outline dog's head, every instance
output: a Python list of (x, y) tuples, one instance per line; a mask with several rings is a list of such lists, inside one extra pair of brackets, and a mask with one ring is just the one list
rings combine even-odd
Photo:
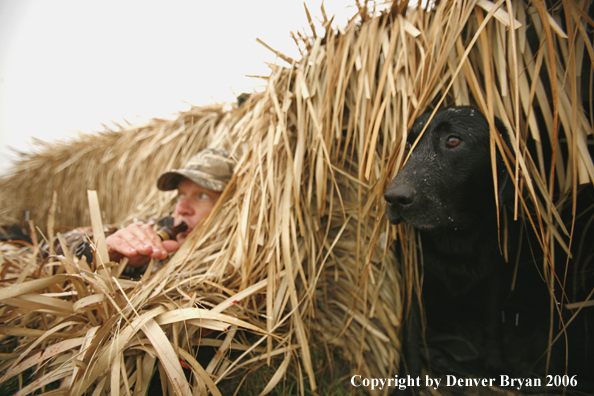
[[(486, 220), (493, 221), (495, 214), (494, 195), (489, 140), (489, 124), (485, 117), (473, 107), (453, 107), (437, 111), (404, 167), (393, 180), (384, 195), (387, 202), (387, 212), (390, 222), (395, 224), (406, 222), (421, 230), (428, 231), (454, 229), (462, 230), (469, 229)], [(429, 112), (416, 119), (410, 131), (407, 141), (408, 152), (431, 117)], [(505, 130), (500, 120), (496, 120), (496, 125), (501, 133)], [(500, 178), (499, 182), (502, 189), (510, 182)]]

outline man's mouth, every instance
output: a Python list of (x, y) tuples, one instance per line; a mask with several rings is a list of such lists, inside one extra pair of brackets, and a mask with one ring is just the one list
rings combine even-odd
[(188, 228), (187, 230), (177, 235), (181, 238), (184, 239), (185, 239), (193, 229), (194, 228)]

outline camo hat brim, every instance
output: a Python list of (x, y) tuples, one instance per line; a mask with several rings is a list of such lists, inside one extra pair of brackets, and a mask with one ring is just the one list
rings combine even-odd
[(208, 148), (193, 156), (189, 161), (184, 168), (171, 170), (160, 175), (157, 182), (157, 187), (163, 191), (170, 191), (178, 188), (180, 182), (186, 178), (209, 190), (220, 192), (226, 187), (233, 174), (234, 161), (229, 158), (228, 152), (222, 149), (214, 148)]

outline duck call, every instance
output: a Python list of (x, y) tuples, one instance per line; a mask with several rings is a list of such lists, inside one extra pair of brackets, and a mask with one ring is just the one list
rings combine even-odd
[(160, 229), (156, 232), (159, 237), (164, 241), (169, 240), (174, 240), (179, 233), (186, 231), (188, 227), (186, 223), (182, 222), (181, 223), (175, 226), (169, 227), (164, 227)]

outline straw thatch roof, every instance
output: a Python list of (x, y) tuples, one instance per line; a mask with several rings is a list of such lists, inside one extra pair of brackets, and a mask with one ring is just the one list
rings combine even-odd
[[(134, 282), (119, 277), (125, 263), (108, 263), (100, 231), (95, 232), (97, 251), (94, 265), (78, 260), (68, 253), (37, 262), (39, 242), (27, 249), (1, 245), (2, 285), (0, 292), (3, 341), (12, 345), (1, 366), (2, 384), (34, 367), (36, 380), (17, 394), (25, 394), (57, 380), (64, 393), (114, 394), (146, 390), (155, 366), (165, 388), (180, 394), (219, 394), (218, 387), (234, 376), (267, 364), (273, 373), (259, 391), (268, 392), (292, 369), (299, 388), (319, 389), (319, 371), (311, 352), (314, 345), (331, 346), (362, 376), (387, 377), (397, 372), (399, 361), (399, 332), (402, 292), (411, 293), (417, 279), (415, 236), (407, 226), (391, 227), (384, 216), (383, 191), (403, 161), (402, 143), (414, 118), (432, 106), (475, 103), (489, 118), (496, 114), (508, 126), (513, 144), (510, 168), (517, 174), (518, 190), (518, 211), (524, 210), (523, 198), (540, 210), (531, 219), (544, 241), (567, 238), (558, 227), (556, 202), (569, 203), (577, 185), (594, 181), (594, 166), (585, 146), (593, 126), (581, 99), (581, 62), (594, 57), (587, 29), (593, 24), (577, 1), (548, 10), (542, 1), (506, 3), (497, 12), (490, 1), (442, 1), (429, 10), (409, 9), (396, 1), (386, 12), (376, 14), (366, 5), (339, 34), (322, 12), (325, 29), (302, 35), (303, 58), (288, 67), (274, 66), (265, 91), (254, 94), (241, 106), (194, 107), (174, 120), (154, 120), (146, 125), (80, 137), (75, 142), (43, 144), (35, 154), (26, 155), (0, 183), (2, 224), (22, 218), (24, 210), (50, 239), (60, 228), (92, 223), (96, 231), (104, 224), (123, 224), (135, 217), (158, 216), (172, 209), (171, 196), (156, 191), (155, 180), (162, 171), (184, 164), (193, 153), (208, 146), (225, 147), (237, 161), (236, 174), (213, 212), (163, 268)], [(547, 147), (562, 144), (567, 148), (554, 160), (554, 173), (549, 174)], [(211, 345), (221, 351), (202, 365), (200, 348)], [(544, 114), (546, 129), (537, 123), (535, 114)], [(183, 373), (182, 363), (193, 372), (189, 382)], [(390, 248), (393, 241), (400, 246), (398, 258)], [(526, 149), (527, 144), (536, 146), (534, 159)], [(537, 45), (529, 45), (527, 26)]]

